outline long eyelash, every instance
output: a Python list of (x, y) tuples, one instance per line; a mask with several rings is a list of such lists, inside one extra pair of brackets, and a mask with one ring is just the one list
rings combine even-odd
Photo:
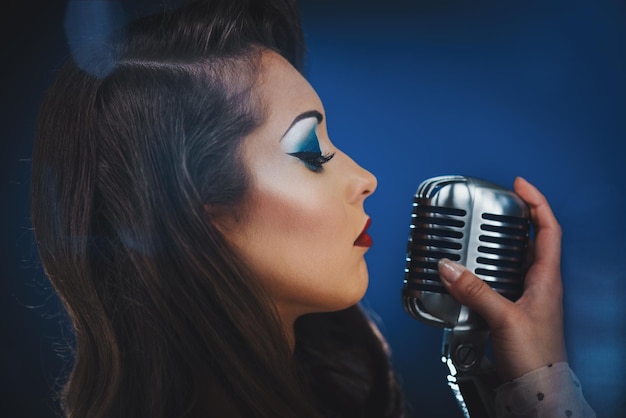
[(296, 157), (303, 161), (307, 167), (314, 172), (318, 172), (322, 170), (322, 165), (330, 161), (334, 157), (335, 153), (326, 154), (322, 154), (317, 152), (303, 151), (305, 152), (297, 152), (287, 154)]

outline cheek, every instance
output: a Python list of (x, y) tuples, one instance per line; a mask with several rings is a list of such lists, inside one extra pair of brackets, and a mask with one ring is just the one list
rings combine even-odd
[(349, 228), (348, 215), (341, 201), (333, 196), (331, 191), (317, 184), (311, 185), (295, 180), (290, 187), (283, 187), (275, 183), (271, 186), (258, 189), (251, 201), (252, 206), (250, 212), (250, 230), (254, 232), (255, 236), (249, 238), (261, 245), (270, 244), (274, 248), (281, 248), (284, 254), (289, 254), (291, 258), (314, 259), (327, 253), (326, 249), (330, 247), (350, 246), (347, 228)]
[(311, 185), (293, 178), (291, 182), (273, 182), (271, 186), (256, 187), (250, 202), (242, 249), (256, 272), (269, 284), (271, 292), (277, 302), (311, 307), (315, 309), (335, 309), (335, 305), (354, 304), (361, 298), (367, 284), (367, 272), (362, 255), (354, 248), (354, 219), (350, 219), (349, 209), (338, 196), (333, 194), (333, 189), (319, 181)]

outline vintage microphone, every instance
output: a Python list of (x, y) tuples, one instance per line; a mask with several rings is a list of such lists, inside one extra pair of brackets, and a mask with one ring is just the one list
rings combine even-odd
[(415, 193), (407, 249), (405, 275), (402, 297), (404, 308), (414, 318), (443, 328), (442, 359), (449, 367), (448, 383), (465, 416), (473, 418), (494, 417), (494, 392), (497, 382), (494, 369), (484, 353), (489, 336), (489, 331), (485, 322), (479, 315), (459, 303), (448, 293), (440, 279), (437, 266), (438, 260), (445, 257), (464, 265), (505, 297), (515, 301), (522, 293), (530, 226), (530, 211), (524, 201), (512, 191), (480, 179), (462, 176), (439, 176), (422, 182)]

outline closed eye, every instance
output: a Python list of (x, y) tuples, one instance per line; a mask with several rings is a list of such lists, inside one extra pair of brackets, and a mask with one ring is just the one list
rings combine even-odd
[(316, 111), (307, 111), (296, 117), (290, 127), (280, 140), (281, 149), (287, 154), (301, 160), (309, 170), (316, 172), (322, 171), (322, 166), (333, 158), (334, 153), (323, 153), (321, 149), (319, 140), (316, 131), (322, 117), (320, 113)]
[(323, 168), (322, 166), (328, 162), (334, 157), (335, 153), (323, 154), (319, 152), (301, 151), (303, 152), (296, 152), (287, 154), (296, 157), (303, 161), (307, 168), (315, 172), (320, 172)]

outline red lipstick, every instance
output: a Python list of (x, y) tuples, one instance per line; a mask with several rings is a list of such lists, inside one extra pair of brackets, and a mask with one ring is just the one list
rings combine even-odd
[(373, 241), (371, 237), (367, 232), (367, 230), (371, 224), (371, 218), (368, 218), (368, 219), (361, 233), (354, 242), (354, 246), (365, 247), (370, 247), (373, 245)]

